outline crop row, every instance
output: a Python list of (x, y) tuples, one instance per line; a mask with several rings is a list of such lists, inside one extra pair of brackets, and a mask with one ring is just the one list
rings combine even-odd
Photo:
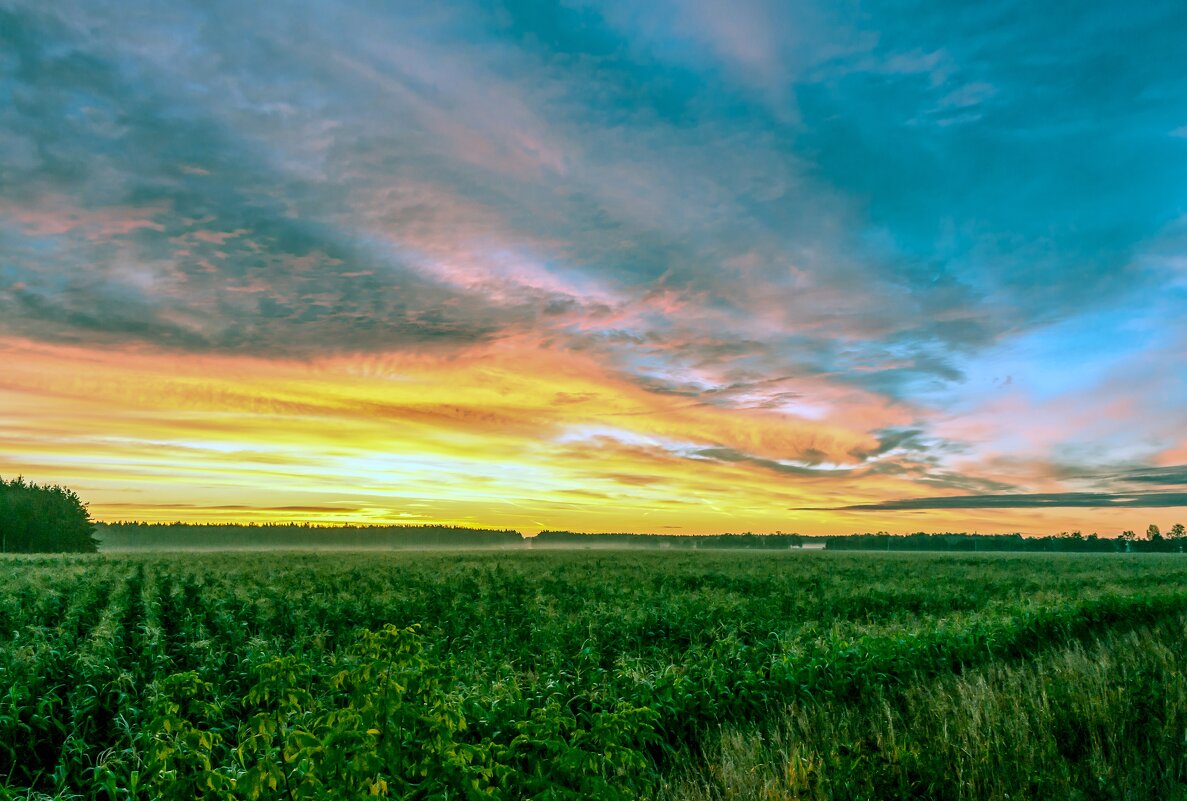
[(649, 795), (672, 752), (691, 746), (707, 725), (762, 717), (791, 700), (807, 697), (851, 698), (910, 679), (957, 671), (995, 659), (1023, 657), (1105, 627), (1137, 625), (1187, 608), (1180, 561), (1024, 560), (828, 559), (600, 557), (553, 554), (503, 565), (493, 558), (249, 557), (12, 560), (0, 602), (7, 638), (0, 650), (0, 772), (10, 786), (72, 792), (91, 798), (331, 798), (376, 792), (396, 797), (629, 798)]

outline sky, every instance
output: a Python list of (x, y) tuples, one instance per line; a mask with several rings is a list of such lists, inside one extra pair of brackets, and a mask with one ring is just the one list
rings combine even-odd
[(705, 532), (1116, 531), (1187, 521), (1187, 32), (1187, 3), (741, 2), (292, 2), (0, 0), (0, 475), (73, 486), (100, 520), (434, 523), (586, 531)]

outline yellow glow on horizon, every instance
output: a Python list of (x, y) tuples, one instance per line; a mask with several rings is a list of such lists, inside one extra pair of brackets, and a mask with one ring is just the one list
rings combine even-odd
[[(852, 409), (841, 408), (822, 421), (759, 410), (723, 408), (646, 391), (579, 355), (548, 350), (529, 340), (505, 342), (446, 357), (429, 354), (350, 355), (306, 361), (220, 356), (176, 356), (135, 349), (117, 352), (4, 339), (0, 344), (0, 474), (69, 485), (79, 491), (98, 519), (201, 522), (440, 523), (511, 528), (700, 533), (780, 530), (816, 534), (871, 530), (960, 530), (1048, 532), (1078, 526), (1068, 510), (1013, 511), (965, 510), (881, 513), (795, 511), (920, 495), (907, 477), (872, 474), (806, 476), (776, 469), (760, 460), (789, 460), (809, 451), (826, 462), (855, 463), (851, 453), (874, 445), (870, 430), (904, 415), (872, 398), (858, 398), (867, 427), (853, 425)], [(1132, 510), (1091, 511), (1100, 526), (1131, 527)], [(711, 448), (748, 456), (732, 460), (706, 459), (698, 453)]]

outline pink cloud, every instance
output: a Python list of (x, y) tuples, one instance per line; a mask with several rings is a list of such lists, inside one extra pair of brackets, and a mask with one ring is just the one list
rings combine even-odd
[(1174, 466), (1187, 464), (1187, 439), (1184, 439), (1178, 444), (1159, 453), (1153, 460), (1155, 465), (1162, 466)]
[(252, 293), (272, 291), (272, 287), (267, 283), (260, 279), (255, 279), (240, 285), (229, 285), (225, 288), (228, 292), (239, 293)]
[(224, 244), (227, 240), (239, 237), (250, 232), (246, 229), (237, 229), (232, 231), (226, 232), (209, 231), (203, 230), (194, 232), (192, 236), (199, 241), (206, 243), (218, 245)]
[(101, 241), (110, 237), (127, 235), (141, 229), (163, 231), (165, 227), (154, 219), (169, 212), (169, 204), (162, 203), (144, 207), (116, 206), (94, 209), (82, 209), (65, 197), (43, 197), (31, 205), (19, 205), (11, 203), (0, 204), (0, 216), (15, 222), (29, 236), (48, 237), (79, 233), (91, 241)]

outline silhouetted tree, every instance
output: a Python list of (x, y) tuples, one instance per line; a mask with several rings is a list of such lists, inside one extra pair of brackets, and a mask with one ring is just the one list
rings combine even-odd
[(1159, 527), (1155, 524), (1149, 524), (1146, 534), (1146, 538), (1151, 542), (1159, 542), (1163, 540), (1163, 536)]
[(1187, 528), (1181, 523), (1175, 523), (1168, 533), (1169, 538), (1173, 543), (1177, 551), (1183, 553), (1184, 544), (1187, 539)]
[(0, 477), (0, 552), (97, 552), (97, 542), (94, 537), (95, 526), (86, 507), (75, 492), (64, 487), (32, 484), (19, 477), (9, 482)]

